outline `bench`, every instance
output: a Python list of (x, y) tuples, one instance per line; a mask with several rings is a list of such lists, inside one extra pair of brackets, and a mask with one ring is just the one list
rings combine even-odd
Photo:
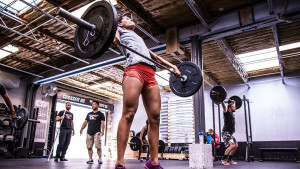
[(260, 159), (261, 163), (263, 160), (286, 160), (284, 159), (276, 158), (272, 159), (268, 158), (270, 159), (265, 159), (264, 156), (264, 152), (290, 152), (294, 153), (294, 158), (292, 159), (288, 159), (291, 160), (295, 161), (300, 162), (300, 161), (297, 161), (297, 154), (298, 148), (259, 148), (259, 149), (261, 152), (261, 161)]

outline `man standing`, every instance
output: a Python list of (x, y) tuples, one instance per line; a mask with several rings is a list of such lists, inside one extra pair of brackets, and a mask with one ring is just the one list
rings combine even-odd
[(6, 104), (10, 110), (11, 112), (12, 118), (16, 118), (16, 113), (13, 107), (12, 101), (11, 101), (9, 96), (8, 95), (4, 86), (1, 82), (0, 84), (0, 94), (3, 98)]
[(235, 105), (235, 101), (230, 101), (228, 102), (228, 106), (226, 107), (224, 102), (223, 100), (222, 105), (224, 116), (224, 126), (222, 132), (222, 137), (224, 141), (225, 147), (227, 148), (221, 161), (223, 165), (238, 164), (232, 160), (232, 156), (235, 154), (237, 147), (238, 149), (238, 144), (233, 134), (235, 131), (235, 117), (234, 113), (236, 109)]
[(92, 103), (92, 107), (93, 111), (87, 114), (86, 118), (84, 122), (80, 131), (80, 133), (81, 135), (84, 128), (85, 128), (88, 123), (87, 136), (86, 141), (89, 157), (89, 161), (88, 159), (87, 164), (93, 164), (93, 158), (92, 160), (93, 152), (93, 145), (95, 142), (95, 145), (99, 159), (98, 160), (98, 164), (102, 164), (103, 163), (101, 157), (102, 153), (101, 148), (101, 136), (105, 135), (104, 134), (104, 130), (105, 126), (104, 122), (105, 120), (104, 114), (98, 110), (99, 106), (99, 102), (97, 101), (93, 101)]
[(55, 161), (57, 162), (60, 157), (60, 161), (68, 161), (65, 157), (65, 155), (66, 153), (71, 140), (72, 132), (73, 130), (73, 135), (75, 135), (73, 120), (73, 115), (70, 111), (71, 107), (71, 103), (67, 101), (66, 106), (66, 110), (63, 110), (59, 112), (56, 118), (56, 120), (61, 122), (60, 128), (59, 143), (57, 147), (56, 154), (56, 156), (54, 160)]

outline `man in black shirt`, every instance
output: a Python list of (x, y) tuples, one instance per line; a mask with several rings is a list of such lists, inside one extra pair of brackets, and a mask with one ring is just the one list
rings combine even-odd
[(66, 106), (66, 110), (63, 110), (59, 112), (56, 118), (57, 121), (61, 121), (60, 129), (59, 142), (56, 152), (56, 156), (54, 160), (54, 161), (58, 161), (59, 157), (60, 159), (60, 161), (68, 161), (65, 157), (65, 155), (71, 140), (72, 132), (73, 130), (73, 135), (75, 134), (73, 120), (73, 115), (70, 111), (71, 107), (71, 103), (67, 101)]
[(16, 118), (16, 113), (13, 107), (12, 101), (11, 100), (7, 93), (5, 88), (3, 84), (1, 82), (0, 84), (0, 94), (3, 98), (6, 104), (10, 110), (11, 112), (12, 118)]
[(105, 135), (104, 134), (104, 130), (105, 126), (104, 122), (105, 120), (104, 114), (98, 110), (99, 106), (99, 102), (95, 101), (92, 102), (92, 107), (93, 111), (87, 114), (86, 118), (84, 122), (80, 131), (80, 133), (81, 135), (84, 128), (85, 128), (88, 123), (87, 136), (86, 142), (89, 156), (89, 160), (86, 162), (89, 164), (93, 164), (93, 158), (92, 160), (93, 152), (93, 145), (95, 142), (95, 145), (99, 159), (98, 160), (98, 164), (102, 164), (103, 163), (101, 157), (102, 152), (101, 151), (101, 136)]
[(235, 105), (235, 101), (229, 100), (227, 108), (223, 100), (222, 105), (224, 116), (224, 126), (222, 132), (222, 137), (224, 141), (225, 147), (227, 148), (222, 159), (222, 163), (223, 165), (238, 164), (232, 160), (232, 156), (233, 156), (235, 152), (238, 147), (238, 144), (233, 134), (235, 131), (235, 117), (234, 113), (236, 109)]

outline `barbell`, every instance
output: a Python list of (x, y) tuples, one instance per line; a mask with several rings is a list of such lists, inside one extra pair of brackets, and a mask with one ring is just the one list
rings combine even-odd
[(13, 127), (14, 127), (18, 130), (20, 130), (24, 128), (27, 123), (28, 119), (28, 112), (26, 108), (20, 108), (20, 110), (16, 111), (17, 118), (15, 119), (13, 119)]
[[(17, 106), (13, 105), (14, 109), (16, 113), (17, 118), (15, 119), (5, 119), (4, 126), (11, 127), (13, 127), (19, 130), (23, 129), (27, 123), (28, 119), (28, 112), (26, 108), (20, 108), (20, 110)], [(10, 114), (10, 110), (9, 109), (5, 104), (1, 103), (0, 104), (0, 112), (6, 114)]]
[[(227, 99), (227, 94), (226, 89), (222, 86), (218, 85), (218, 86), (213, 87), (210, 92), (210, 97), (213, 102), (217, 104), (219, 104), (224, 101), (225, 101), (226, 97)], [(228, 103), (232, 102), (230, 101), (235, 101), (236, 107), (236, 109), (239, 109), (242, 105), (242, 99), (238, 96), (232, 96), (228, 99)]]
[[(91, 5), (83, 14), (81, 18), (74, 16), (69, 12), (59, 7), (56, 13), (60, 16), (78, 25), (75, 32), (74, 43), (75, 49), (79, 56), (86, 59), (91, 59), (99, 57), (106, 52), (113, 41), (118, 27), (118, 22), (117, 11), (113, 5), (106, 1), (98, 1)], [(121, 43), (119, 45), (124, 48), (130, 51), (135, 53), (145, 59), (153, 63), (157, 66), (164, 69), (168, 70), (171, 74), (169, 81), (172, 92), (177, 95), (183, 97), (187, 97), (191, 96), (197, 92), (202, 85), (203, 79), (202, 73), (199, 67), (195, 64), (191, 62), (182, 62), (177, 66), (181, 74), (180, 78), (175, 77), (175, 72), (169, 69), (163, 65), (151, 59), (137, 51)]]
[[(142, 146), (142, 142), (140, 138), (136, 136), (134, 136), (134, 138), (133, 136), (128, 144), (130, 145), (130, 147), (133, 151), (137, 151), (140, 150), (141, 146)], [(164, 141), (160, 140), (159, 141), (159, 147), (158, 151), (159, 153), (163, 153), (165, 149), (165, 145)], [(143, 145), (147, 145), (149, 144), (145, 144)]]

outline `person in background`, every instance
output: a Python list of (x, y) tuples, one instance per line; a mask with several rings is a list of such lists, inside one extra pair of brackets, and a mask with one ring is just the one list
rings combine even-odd
[(236, 109), (235, 105), (235, 101), (229, 101), (227, 107), (226, 106), (224, 101), (223, 100), (222, 105), (224, 117), (224, 124), (222, 132), (222, 138), (223, 138), (226, 149), (223, 157), (222, 160), (221, 159), (223, 165), (237, 164), (236, 162), (232, 160), (232, 157), (235, 153), (238, 147), (238, 143), (233, 134), (235, 131), (235, 117), (234, 113)]
[(61, 161), (68, 161), (65, 157), (68, 147), (70, 143), (72, 134), (75, 135), (73, 119), (73, 113), (70, 112), (71, 107), (71, 103), (70, 102), (66, 102), (66, 109), (59, 112), (56, 118), (56, 121), (61, 121), (59, 139), (59, 143), (57, 147), (56, 154), (54, 161), (58, 161), (59, 158), (60, 160)]
[(12, 118), (14, 119), (17, 118), (16, 115), (16, 111), (15, 111), (11, 100), (3, 84), (0, 82), (0, 94), (3, 98), (6, 104), (10, 110)]
[(88, 148), (89, 159), (87, 162), (87, 164), (93, 164), (93, 158), (92, 160), (93, 152), (93, 145), (94, 143), (97, 150), (97, 153), (99, 158), (98, 160), (98, 164), (102, 164), (103, 163), (102, 159), (101, 138), (104, 134), (105, 124), (104, 125), (105, 119), (105, 117), (103, 113), (98, 110), (99, 108), (99, 102), (97, 101), (93, 101), (92, 104), (92, 109), (93, 111), (87, 114), (86, 118), (81, 128), (80, 133), (81, 135), (83, 131), (83, 130), (87, 125), (88, 123), (87, 135), (86, 142), (87, 150)]
[(213, 161), (215, 161), (214, 150), (214, 143), (216, 144), (215, 146), (216, 150), (220, 148), (219, 141), (219, 135), (213, 132), (215, 131), (213, 129), (209, 129), (208, 131), (208, 135), (211, 136), (212, 151), (213, 157)]

